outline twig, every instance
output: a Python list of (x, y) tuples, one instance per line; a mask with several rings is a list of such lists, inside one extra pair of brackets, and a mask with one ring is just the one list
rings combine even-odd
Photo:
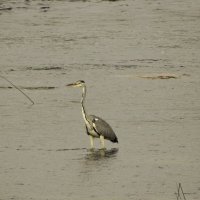
[(177, 191), (176, 196), (177, 194), (177, 200), (179, 200), (180, 195), (179, 190), (180, 192), (179, 188), (179, 185), (177, 183)]
[(184, 199), (185, 200), (186, 200), (186, 198), (182, 188), (181, 183), (179, 183), (179, 186), (182, 192)]
[(22, 93), (28, 100), (29, 98), (29, 100), (32, 104), (33, 106), (34, 102), (27, 94), (26, 94), (18, 87), (5, 77), (1, 75), (0, 76), (0, 77), (7, 81), (9, 83), (16, 89)]
[(181, 185), (181, 184), (180, 182), (177, 186), (177, 194), (176, 192), (177, 196), (177, 200), (181, 199), (180, 192), (180, 190), (184, 199), (185, 200), (186, 200), (186, 199), (183, 189)]

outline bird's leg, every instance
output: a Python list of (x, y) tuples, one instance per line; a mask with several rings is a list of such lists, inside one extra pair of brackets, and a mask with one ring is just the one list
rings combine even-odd
[(102, 150), (103, 149), (105, 149), (105, 147), (104, 136), (100, 135), (100, 141)]
[(94, 140), (93, 136), (89, 135), (90, 139), (91, 149), (94, 149)]

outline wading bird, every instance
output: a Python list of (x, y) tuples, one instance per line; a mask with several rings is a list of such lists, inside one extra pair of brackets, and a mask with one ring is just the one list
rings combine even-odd
[(81, 101), (82, 111), (83, 118), (86, 126), (86, 131), (90, 138), (90, 142), (92, 150), (94, 147), (94, 138), (100, 138), (101, 147), (105, 150), (105, 146), (104, 139), (109, 140), (114, 143), (118, 143), (118, 139), (114, 132), (108, 123), (106, 122), (102, 119), (94, 115), (88, 115), (86, 112), (85, 106), (86, 90), (86, 85), (84, 81), (83, 80), (79, 80), (74, 83), (72, 83), (65, 86), (80, 87), (82, 88), (82, 97)]

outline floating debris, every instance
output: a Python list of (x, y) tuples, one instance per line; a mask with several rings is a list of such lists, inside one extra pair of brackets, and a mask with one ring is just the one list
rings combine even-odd
[(57, 67), (51, 66), (53, 67), (46, 67), (38, 68), (28, 67), (25, 69), (30, 70), (60, 70), (64, 68), (60, 67)]
[(51, 7), (47, 6), (44, 6), (40, 7), (40, 9), (49, 9)]
[(0, 86), (0, 89), (13, 89), (13, 87), (11, 86)]
[(181, 75), (184, 76), (189, 77), (191, 75), (189, 74), (185, 73)]
[(158, 74), (156, 75), (147, 75), (139, 76), (140, 78), (153, 79), (174, 79), (179, 78), (179, 76), (172, 74)]
[[(57, 87), (51, 86), (35, 86), (37, 87), (29, 86), (31, 87), (27, 86), (22, 86), (18, 88), (21, 88), (19, 89), (33, 90), (47, 90), (54, 89)], [(0, 86), (0, 89), (12, 89), (15, 87), (9, 86)]]
[(39, 8), (44, 12), (46, 12), (51, 8), (49, 6), (43, 6)]
[(0, 11), (8, 11), (12, 10), (12, 7), (0, 7)]
[(51, 86), (40, 86), (36, 87), (21, 87), (21, 88), (29, 90), (47, 90), (54, 89), (57, 87)]

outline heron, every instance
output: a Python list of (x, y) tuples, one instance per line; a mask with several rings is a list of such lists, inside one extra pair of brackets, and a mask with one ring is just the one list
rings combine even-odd
[(105, 139), (110, 141), (114, 143), (118, 143), (118, 139), (116, 135), (110, 125), (105, 121), (99, 117), (98, 117), (94, 115), (88, 115), (85, 108), (86, 90), (86, 85), (85, 81), (81, 80), (77, 80), (79, 81), (65, 85), (68, 86), (74, 87), (78, 87), (82, 88), (82, 89), (81, 108), (84, 121), (85, 122), (86, 132), (88, 135), (90, 139), (91, 150), (92, 149), (94, 149), (94, 138), (100, 138), (100, 142), (102, 150), (103, 149), (105, 149)]

